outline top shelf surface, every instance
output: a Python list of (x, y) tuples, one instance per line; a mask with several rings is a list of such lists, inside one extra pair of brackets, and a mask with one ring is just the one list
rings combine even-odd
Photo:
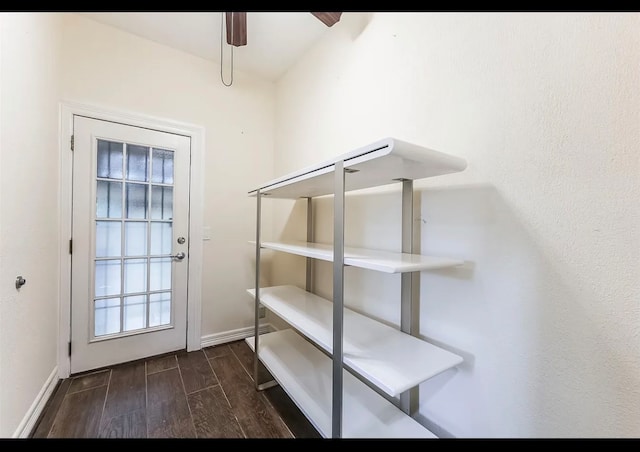
[(345, 190), (349, 191), (394, 183), (404, 179), (414, 180), (462, 171), (468, 166), (464, 159), (393, 138), (387, 138), (338, 156), (330, 160), (308, 167), (273, 180), (261, 185), (248, 194), (255, 196), (261, 189), (261, 194), (276, 198), (289, 198), (312, 197), (334, 194), (334, 182), (333, 171), (337, 162), (344, 161), (345, 171)]

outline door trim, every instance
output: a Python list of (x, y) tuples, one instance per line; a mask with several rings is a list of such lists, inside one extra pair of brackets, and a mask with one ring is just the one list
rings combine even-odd
[(70, 374), (70, 358), (68, 354), (68, 345), (71, 335), (71, 258), (69, 252), (69, 241), (72, 231), (72, 152), (70, 148), (74, 114), (91, 118), (119, 123), (187, 136), (191, 139), (190, 193), (189, 254), (187, 317), (187, 351), (197, 350), (201, 348), (201, 293), (202, 281), (204, 194), (204, 155), (205, 133), (204, 127), (153, 116), (70, 101), (62, 101), (59, 105), (59, 147), (60, 165), (59, 172), (60, 216), (58, 220), (60, 233), (59, 242), (59, 310), (58, 376), (66, 379)]

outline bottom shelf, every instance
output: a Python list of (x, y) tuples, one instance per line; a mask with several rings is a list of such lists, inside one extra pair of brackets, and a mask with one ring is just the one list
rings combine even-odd
[[(260, 359), (276, 380), (320, 433), (323, 437), (331, 437), (332, 360), (292, 330), (288, 329), (266, 334), (260, 336), (259, 353)], [(435, 438), (435, 435), (364, 384), (348, 372), (344, 370), (343, 385), (343, 416), (342, 437), (349, 438)], [(254, 350), (254, 337), (245, 339), (250, 348)]]

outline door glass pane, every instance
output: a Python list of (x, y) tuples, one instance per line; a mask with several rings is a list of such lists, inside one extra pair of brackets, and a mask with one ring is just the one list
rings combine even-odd
[(152, 154), (152, 163), (153, 173), (150, 182), (168, 184), (173, 184), (173, 162), (174, 152), (172, 151), (157, 149), (153, 149)]
[(171, 272), (172, 258), (152, 258), (150, 264), (150, 291), (169, 290), (171, 289)]
[(98, 297), (114, 295), (119, 295), (121, 290), (121, 262), (118, 258), (117, 260), (97, 260), (95, 263), (95, 296)]
[(146, 255), (147, 245), (147, 222), (135, 222), (127, 221), (125, 224), (125, 256), (141, 256)]
[(151, 222), (151, 247), (150, 254), (154, 255), (171, 254), (172, 250), (172, 223), (168, 222)]
[(143, 329), (171, 323), (172, 297), (172, 271), (173, 261), (171, 257), (149, 257), (171, 255), (173, 244), (173, 191), (175, 155), (174, 151), (99, 139), (97, 143), (95, 244), (94, 277), (95, 286), (94, 305), (94, 333), (96, 337)]
[(98, 140), (97, 145), (97, 176), (101, 178), (121, 179), (123, 172), (123, 144), (104, 140)]
[(94, 328), (94, 334), (96, 337), (120, 332), (120, 298), (111, 298), (107, 299), (95, 300), (94, 319), (95, 319)]
[(118, 182), (97, 181), (96, 204), (96, 218), (122, 218), (122, 183)]
[(126, 183), (126, 218), (133, 219), (145, 219), (147, 216), (147, 197), (148, 185), (143, 184)]
[(121, 253), (121, 221), (96, 221), (96, 257), (119, 257)]
[(145, 328), (146, 324), (146, 303), (147, 295), (134, 296), (124, 297), (123, 331), (128, 331)]
[(126, 294), (144, 292), (147, 290), (147, 259), (126, 259), (124, 266), (124, 293)]
[(159, 186), (153, 185), (152, 188), (151, 211), (151, 219), (158, 220), (171, 220), (173, 216), (173, 187)]
[(149, 327), (169, 324), (171, 320), (171, 292), (150, 294), (149, 319)]
[(127, 180), (144, 181), (148, 181), (149, 154), (149, 148), (146, 147), (128, 144), (127, 147)]

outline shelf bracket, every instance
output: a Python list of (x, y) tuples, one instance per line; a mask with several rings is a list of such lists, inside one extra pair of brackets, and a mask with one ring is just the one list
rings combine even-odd
[[(401, 331), (414, 336), (419, 336), (419, 295), (417, 290), (419, 283), (419, 272), (408, 272), (401, 275)], [(414, 253), (413, 228), (413, 180), (402, 179), (402, 253)], [(417, 386), (402, 393), (400, 397), (400, 409), (411, 416), (418, 412), (419, 404), (419, 387)]]

